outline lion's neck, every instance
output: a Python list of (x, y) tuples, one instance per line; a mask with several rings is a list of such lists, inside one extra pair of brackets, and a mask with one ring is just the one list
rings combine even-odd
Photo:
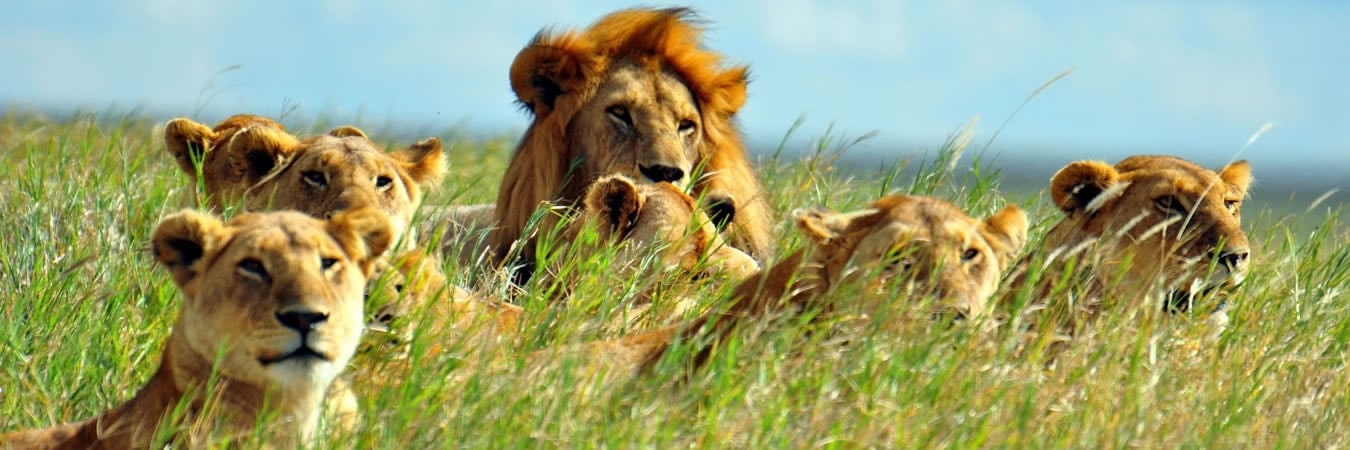
[[(132, 399), (94, 418), (75, 424), (56, 427), (49, 429), (17, 433), (0, 439), (0, 444), (45, 443), (35, 446), (57, 448), (146, 448), (157, 438), (193, 442), (198, 436), (180, 434), (212, 429), (217, 436), (245, 436), (251, 433), (261, 416), (274, 417), (300, 424), (275, 427), (277, 442), (294, 442), (295, 438), (307, 439), (317, 423), (324, 390), (297, 395), (290, 398), (278, 398), (274, 393), (267, 403), (284, 407), (264, 409), (265, 392), (260, 388), (219, 375), (211, 376), (212, 363), (189, 349), (184, 340), (175, 335), (170, 337), (157, 371)], [(287, 436), (283, 430), (303, 430), (303, 436)], [(214, 388), (207, 388), (208, 379), (214, 384)]]

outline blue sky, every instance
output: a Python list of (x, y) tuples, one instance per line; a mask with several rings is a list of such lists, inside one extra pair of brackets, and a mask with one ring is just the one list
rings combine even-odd
[[(852, 136), (875, 130), (879, 136), (860, 151), (897, 153), (932, 149), (972, 117), (981, 117), (976, 142), (982, 143), (1032, 91), (1063, 70), (1075, 71), (1041, 94), (1009, 124), (993, 147), (1003, 159), (1031, 156), (1114, 159), (1129, 153), (1165, 151), (1217, 166), (1227, 160), (1266, 122), (1276, 126), (1242, 155), (1256, 163), (1256, 174), (1293, 167), (1294, 158), (1316, 160), (1321, 170), (1350, 171), (1350, 2), (1051, 2), (734, 0), (692, 3), (713, 25), (706, 44), (753, 68), (750, 99), (740, 115), (743, 128), (755, 144), (774, 145), (799, 116), (808, 119), (800, 137), (817, 137), (829, 125)], [(0, 103), (56, 108), (143, 107), (158, 114), (191, 116), (210, 121), (234, 112), (279, 113), (285, 105), (298, 105), (298, 114), (435, 129), (457, 125), (492, 134), (523, 130), (528, 118), (514, 107), (506, 73), (514, 54), (543, 26), (580, 27), (630, 2), (497, 0), (492, 2), (412, 1), (366, 2), (339, 0), (306, 2), (129, 0), (14, 2), (0, 18)]]

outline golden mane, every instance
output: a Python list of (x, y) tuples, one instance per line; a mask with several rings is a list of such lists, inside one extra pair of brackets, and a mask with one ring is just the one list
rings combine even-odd
[(572, 127), (579, 112), (594, 101), (598, 88), (610, 78), (608, 71), (620, 63), (635, 65), (653, 73), (673, 72), (693, 96), (701, 122), (696, 165), (704, 175), (693, 182), (693, 196), (727, 201), (731, 243), (764, 262), (771, 252), (770, 211), (762, 189), (748, 162), (746, 151), (734, 122), (734, 115), (746, 100), (747, 66), (723, 67), (723, 57), (700, 46), (702, 29), (691, 10), (682, 8), (624, 10), (610, 14), (583, 31), (540, 31), (514, 60), (510, 72), (511, 84), (522, 107), (530, 111), (534, 119), (513, 156), (497, 198), (497, 226), (492, 243), (498, 257), (504, 257), (514, 243), (524, 236), (526, 225), (541, 202), (550, 201), (567, 206), (576, 206), (590, 182), (609, 173), (576, 173), (574, 162), (581, 158), (603, 158), (610, 149), (576, 144)]

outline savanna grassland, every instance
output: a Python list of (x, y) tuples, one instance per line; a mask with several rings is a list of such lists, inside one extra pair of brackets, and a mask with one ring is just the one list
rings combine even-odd
[[(1350, 446), (1350, 236), (1339, 205), (1304, 205), (1297, 217), (1244, 207), (1244, 227), (1253, 245), (1253, 264), (1245, 283), (1230, 296), (1229, 327), (1215, 336), (1201, 313), (1166, 316), (1152, 305), (1108, 312), (1093, 325), (1097, 332), (1076, 342), (1052, 363), (1018, 350), (1021, 335), (924, 321), (922, 299), (882, 298), (846, 286), (829, 295), (839, 308), (826, 318), (776, 320), (745, 328), (701, 370), (683, 373), (678, 349), (650, 375), (629, 381), (586, 370), (582, 357), (553, 349), (623, 333), (597, 325), (662, 276), (617, 278), (608, 270), (606, 254), (563, 263), (580, 277), (567, 308), (549, 308), (539, 291), (515, 299), (531, 316), (519, 339), (507, 343), (454, 342), (436, 330), (418, 330), (404, 355), (375, 349), (357, 359), (363, 424), (356, 430), (333, 430), (319, 442), (323, 448), (556, 447), (939, 447), (984, 448), (1258, 447), (1331, 448)], [(33, 114), (12, 112), (0, 118), (0, 432), (83, 419), (130, 397), (153, 371), (177, 311), (178, 292), (148, 252), (149, 234), (159, 218), (189, 204), (193, 189), (163, 150), (161, 122), (135, 116), (49, 120)], [(836, 170), (834, 160), (849, 141), (827, 138), (801, 156), (759, 155), (759, 169), (779, 217), (794, 208), (825, 205), (838, 210), (857, 208), (888, 192), (941, 195), (980, 218), (1012, 202), (1029, 210), (1033, 246), (1058, 216), (1040, 194), (1003, 192), (998, 167), (948, 165), (968, 140), (958, 136), (916, 171), (890, 167), (863, 173)], [(445, 133), (450, 173), (428, 201), (434, 204), (491, 202), (514, 139), (469, 140)], [(447, 260), (443, 268), (454, 280), (502, 293), (495, 279)], [(726, 298), (729, 282), (689, 287), (711, 306)], [(782, 255), (801, 244), (790, 223), (776, 227)], [(299, 135), (323, 129), (316, 124), (289, 124)], [(527, 353), (547, 364), (524, 364)], [(411, 142), (385, 142), (391, 149)]]

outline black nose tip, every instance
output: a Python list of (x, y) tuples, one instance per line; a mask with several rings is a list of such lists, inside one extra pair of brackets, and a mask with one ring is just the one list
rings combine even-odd
[(640, 172), (646, 177), (654, 182), (674, 182), (683, 179), (684, 175), (684, 171), (678, 168), (664, 165), (649, 166), (651, 167), (643, 166), (639, 167)]
[(1247, 260), (1249, 252), (1245, 250), (1239, 250), (1233, 251), (1225, 250), (1218, 255), (1217, 259), (1219, 263), (1229, 267), (1236, 267)]
[(290, 310), (292, 311), (276, 312), (276, 319), (284, 326), (303, 333), (311, 331), (319, 324), (327, 321), (328, 315), (310, 310)]

